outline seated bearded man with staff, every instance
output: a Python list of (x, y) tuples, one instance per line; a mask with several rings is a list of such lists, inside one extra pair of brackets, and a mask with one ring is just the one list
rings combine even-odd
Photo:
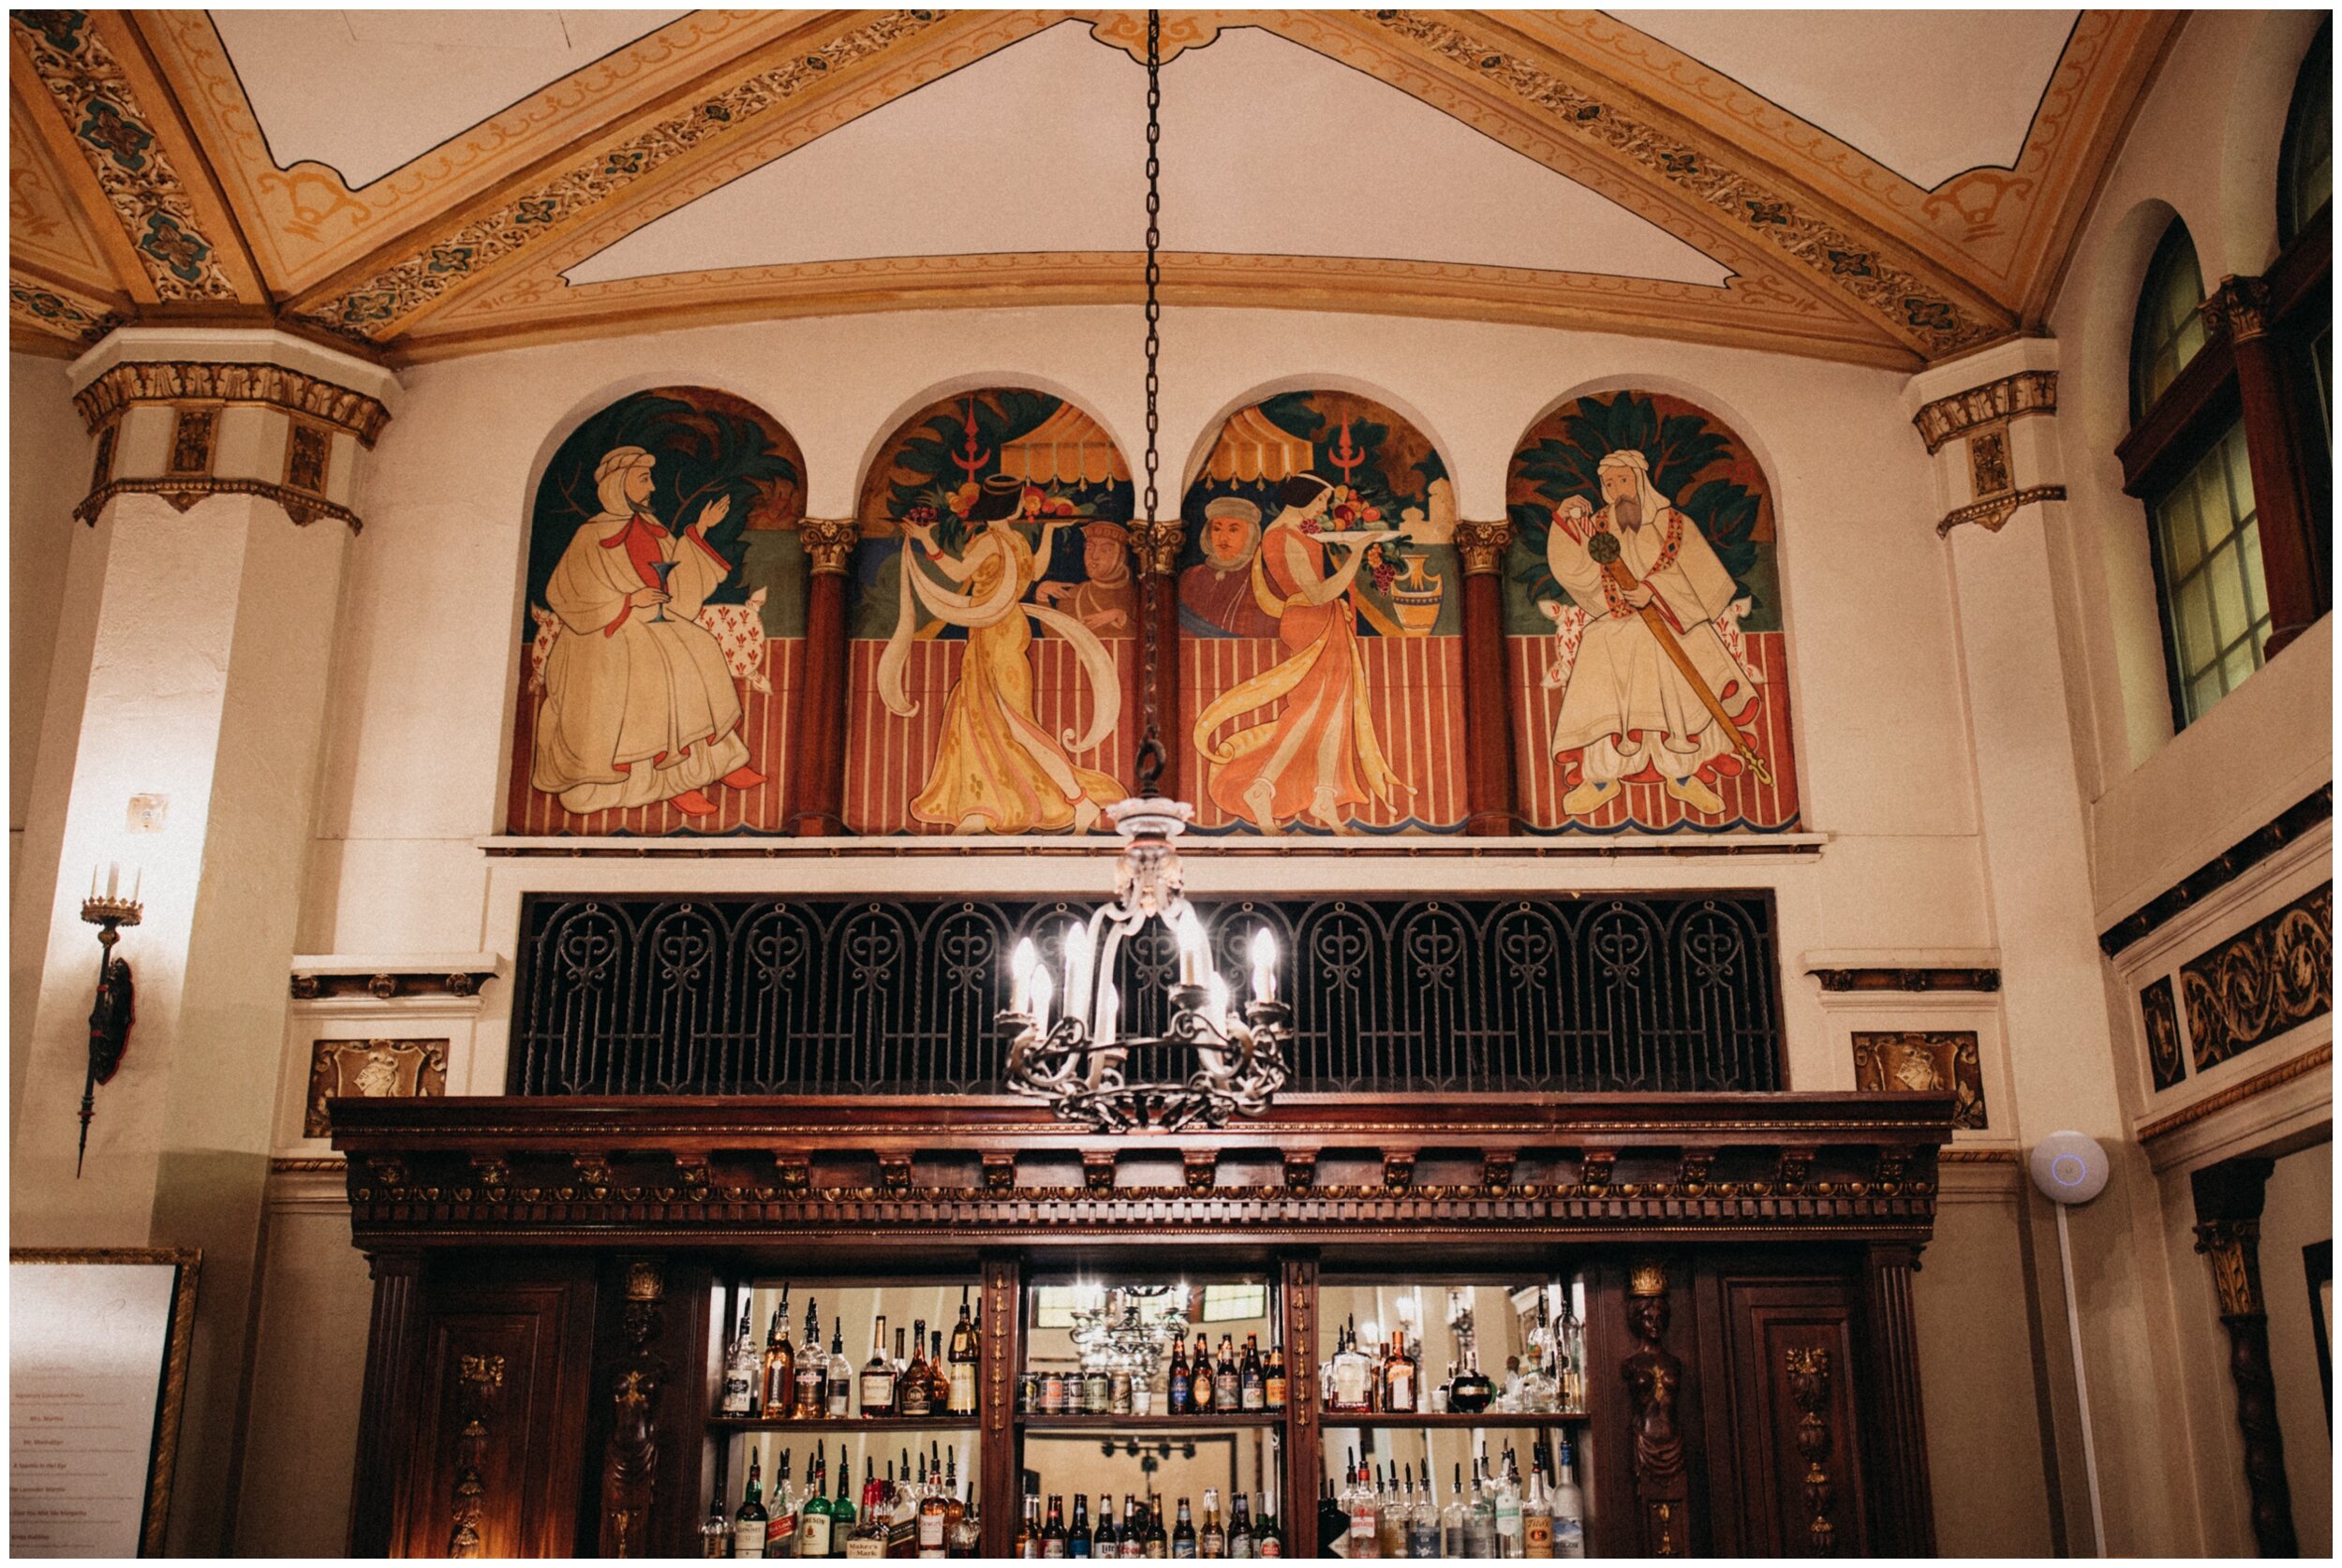
[[(1589, 615), (1552, 733), (1552, 755), (1579, 751), (1579, 781), (1562, 798), (1567, 815), (1588, 816), (1617, 796), (1623, 782), (1651, 768), (1668, 793), (1699, 815), (1721, 816), (1726, 805), (1709, 782), (1718, 759), (1746, 748), (1734, 725), (1719, 720), (1716, 707), (1739, 720), (1749, 717), (1757, 701), (1757, 680), (1727, 649), (1714, 624), (1741, 598), (1741, 590), (1696, 524), (1656, 492), (1641, 451), (1610, 451), (1596, 466), (1606, 505), (1596, 512), (1576, 497), (1557, 511), (1548, 537), (1548, 560), (1554, 576)], [(1644, 618), (1645, 609), (1655, 610), (1707, 693), (1703, 695)]]

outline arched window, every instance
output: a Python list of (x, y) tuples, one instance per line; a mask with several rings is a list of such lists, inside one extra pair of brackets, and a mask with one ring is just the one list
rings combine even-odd
[(2320, 27), (2300, 69), (2294, 88), (2279, 159), (2279, 228), (2281, 244), (2290, 244), (2330, 200), (2332, 151), (2331, 103), (2331, 16)]
[[(2270, 624), (2254, 496), (2242, 422), (2231, 418), (2174, 481), (2144, 496), (2150, 522), (2175, 722), (2184, 728), (2260, 667)], [(2206, 345), (2201, 278), (2194, 246), (2184, 223), (2175, 217), (2157, 246), (2142, 286), (2133, 338), (2132, 373), (2135, 421), (2144, 421), (2184, 368)]]
[(2133, 421), (2142, 419), (2188, 362), (2203, 348), (2207, 336), (2201, 314), (2204, 289), (2196, 251), (2184, 221), (2174, 217), (2156, 249), (2142, 287), (2132, 343)]

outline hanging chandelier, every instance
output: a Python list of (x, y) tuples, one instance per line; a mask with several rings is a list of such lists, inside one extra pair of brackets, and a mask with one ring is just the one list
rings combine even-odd
[[(1045, 964), (1032, 939), (1019, 940), (1012, 959), (1012, 998), (998, 1022), (1008, 1042), (1007, 1080), (1013, 1093), (1047, 1101), (1058, 1117), (1113, 1132), (1222, 1125), (1230, 1115), (1259, 1115), (1287, 1080), (1283, 1051), (1291, 1012), (1276, 996), (1277, 944), (1266, 927), (1255, 929), (1247, 948), (1250, 996), (1240, 1004), (1212, 965), (1209, 939), (1185, 895), (1175, 839), (1193, 818), (1191, 806), (1161, 796), (1158, 786), (1165, 754), (1157, 732), (1155, 705), (1158, 622), (1150, 608), (1141, 612), (1146, 728), (1136, 759), (1138, 795), (1108, 808), (1107, 816), (1123, 838), (1113, 902), (1063, 928), (1059, 969)], [(1150, 525), (1157, 518), (1160, 333), (1160, 18), (1149, 9), (1147, 23), (1146, 443), (1143, 516)], [(1125, 1030), (1116, 978), (1123, 947), (1151, 921), (1162, 921), (1177, 949), (1178, 979), (1168, 986), (1169, 1021), (1160, 1035)]]

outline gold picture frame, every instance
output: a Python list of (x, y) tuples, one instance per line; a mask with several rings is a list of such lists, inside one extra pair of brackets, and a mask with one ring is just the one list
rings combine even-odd
[[(159, 1360), (156, 1407), (148, 1451), (138, 1548), (140, 1557), (159, 1557), (163, 1552), (181, 1418), (184, 1407), (201, 1258), (199, 1249), (58, 1249), (11, 1248), (8, 1255), (12, 1272), (16, 1265), (167, 1266), (173, 1269)], [(11, 1360), (18, 1354), (23, 1319), (12, 1315)]]

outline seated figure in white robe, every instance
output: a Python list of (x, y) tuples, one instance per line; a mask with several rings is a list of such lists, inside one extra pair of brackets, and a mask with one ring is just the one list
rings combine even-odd
[[(1563, 810), (1572, 816), (1592, 814), (1617, 794), (1623, 781), (1651, 769), (1668, 793), (1701, 815), (1719, 815), (1725, 805), (1703, 774), (1737, 748), (1733, 728), (1719, 722), (1639, 615), (1644, 606), (1655, 607), (1710, 690), (1735, 719), (1746, 719), (1757, 698), (1756, 679), (1728, 650), (1714, 623), (1730, 610), (1741, 590), (1697, 525), (1655, 491), (1643, 452), (1625, 449), (1608, 453), (1597, 466), (1606, 506), (1595, 512), (1575, 498), (1557, 512), (1548, 537), (1548, 562), (1555, 577), (1589, 615), (1552, 732), (1552, 755), (1580, 752), (1579, 781), (1563, 797)], [(1610, 536), (1631, 586), (1621, 587), (1589, 548), (1598, 533)]]
[(729, 497), (717, 497), (680, 533), (671, 532), (645, 510), (652, 495), (653, 454), (639, 447), (621, 447), (605, 455), (595, 470), (601, 512), (579, 527), (547, 583), (546, 605), (563, 623), (545, 661), (545, 699), (537, 716), (531, 781), (535, 789), (557, 794), (565, 810), (580, 814), (668, 801), (688, 817), (705, 816), (717, 809), (704, 791), (717, 785), (745, 791), (764, 783), (737, 732), (743, 711), (721, 648), (694, 617), (731, 570), (704, 536), (729, 510)]

